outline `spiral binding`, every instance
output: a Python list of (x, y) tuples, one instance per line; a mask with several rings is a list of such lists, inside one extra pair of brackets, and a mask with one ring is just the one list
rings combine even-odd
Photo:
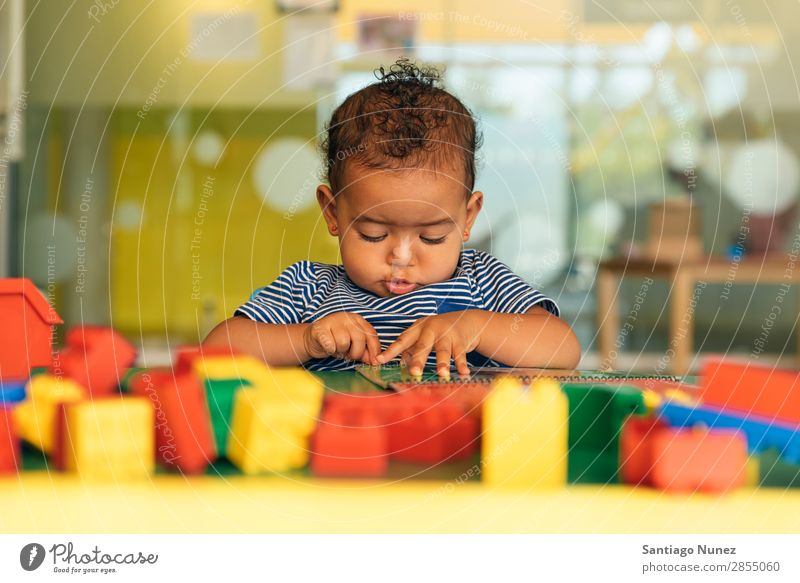
[[(599, 373), (577, 376), (563, 375), (509, 375), (525, 384), (530, 384), (533, 380), (542, 379), (548, 379), (563, 383), (587, 383), (591, 382), (628, 381), (632, 382), (653, 380), (658, 381), (680, 383), (681, 379), (673, 375), (644, 375), (610, 376)], [(468, 378), (457, 378), (430, 380), (420, 380), (413, 378), (405, 380), (392, 380), (380, 379), (386, 382), (423, 385), (444, 384), (490, 384), (498, 377), (483, 375), (479, 374)], [(382, 369), (401, 369), (405, 367), (395, 363), (382, 364)], [(369, 366), (358, 367), (369, 375), (372, 371), (380, 374), (380, 369), (376, 370)]]

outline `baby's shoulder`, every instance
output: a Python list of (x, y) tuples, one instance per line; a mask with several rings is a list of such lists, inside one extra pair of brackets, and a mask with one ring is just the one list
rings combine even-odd
[(474, 249), (464, 249), (461, 253), (459, 261), (459, 266), (460, 270), (474, 278), (478, 278), (485, 277), (488, 271), (498, 266), (506, 266), (492, 255), (485, 251)]
[(289, 265), (282, 275), (286, 275), (294, 284), (301, 285), (328, 286), (334, 284), (343, 277), (344, 272), (342, 266), (334, 265), (307, 260), (302, 260)]

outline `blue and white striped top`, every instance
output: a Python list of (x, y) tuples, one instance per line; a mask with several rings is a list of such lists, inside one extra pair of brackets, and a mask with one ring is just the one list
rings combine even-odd
[[(376, 329), (383, 350), (418, 318), (460, 310), (472, 309), (521, 314), (537, 304), (558, 317), (559, 309), (555, 302), (535, 289), (507, 266), (488, 253), (466, 248), (461, 253), (457, 267), (451, 279), (421, 287), (402, 295), (381, 297), (354, 284), (347, 275), (343, 266), (304, 261), (292, 264), (270, 285), (255, 292), (248, 301), (237, 309), (234, 315), (246, 317), (259, 322), (278, 324), (309, 323), (333, 313), (345, 311), (359, 314)], [(359, 363), (331, 357), (308, 360), (303, 366), (312, 371), (353, 369)], [(471, 352), (466, 356), (469, 366), (506, 366), (476, 352)], [(435, 353), (430, 354), (426, 366), (435, 368)]]

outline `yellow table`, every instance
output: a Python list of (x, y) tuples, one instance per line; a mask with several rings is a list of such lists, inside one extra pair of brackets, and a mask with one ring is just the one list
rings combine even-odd
[(138, 483), (85, 483), (70, 475), (29, 472), (18, 477), (0, 477), (0, 531), (7, 533), (451, 533), (800, 533), (800, 490), (745, 489), (726, 495), (669, 495), (653, 490), (623, 486), (572, 486), (552, 491), (494, 491), (478, 482), (411, 480), (396, 482), (325, 480), (308, 478), (264, 477), (184, 477), (163, 475)]

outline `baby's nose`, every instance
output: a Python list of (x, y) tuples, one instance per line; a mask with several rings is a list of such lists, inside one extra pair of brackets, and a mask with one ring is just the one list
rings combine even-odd
[(411, 260), (412, 255), (411, 250), (411, 243), (409, 238), (405, 237), (394, 247), (391, 259), (393, 265), (407, 265)]

